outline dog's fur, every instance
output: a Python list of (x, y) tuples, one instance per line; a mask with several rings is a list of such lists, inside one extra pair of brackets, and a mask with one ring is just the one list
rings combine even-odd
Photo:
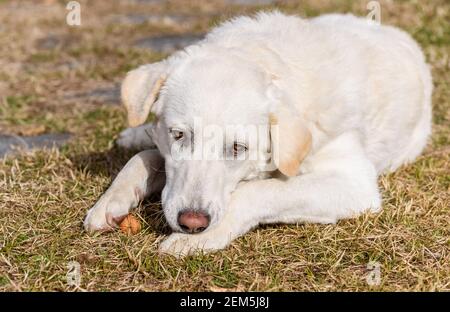
[[(162, 205), (168, 223), (176, 233), (182, 231), (177, 223), (178, 213), (187, 208), (206, 211), (211, 217), (211, 225), (201, 234), (172, 233), (160, 246), (162, 252), (183, 255), (199, 250), (210, 251), (226, 247), (230, 241), (262, 223), (286, 223), (307, 222), (334, 223), (339, 219), (355, 217), (366, 211), (378, 212), (382, 206), (376, 176), (415, 159), (423, 149), (430, 133), (432, 79), (421, 50), (409, 35), (393, 27), (376, 25), (364, 19), (348, 15), (326, 15), (308, 20), (273, 12), (258, 14), (255, 18), (239, 17), (225, 23), (211, 31), (204, 40), (183, 50), (160, 62), (142, 66), (128, 74), (122, 86), (122, 95), (131, 126), (140, 126), (123, 131), (117, 143), (124, 147), (146, 149), (130, 160), (97, 203), (88, 213), (84, 224), (88, 231), (111, 228), (148, 194), (162, 190)], [(197, 116), (205, 124), (213, 124), (222, 127), (233, 124), (278, 125), (278, 137), (271, 139), (272, 152), (277, 152), (277, 171), (267, 172), (261, 160), (174, 160), (174, 153), (190, 153), (198, 147), (187, 149), (182, 146), (188, 142), (193, 121)], [(156, 122), (144, 124), (150, 111), (156, 115)], [(182, 131), (183, 141), (173, 137), (173, 131)], [(251, 152), (262, 153), (269, 147), (264, 145)], [(234, 137), (245, 137), (245, 133), (233, 133)]]

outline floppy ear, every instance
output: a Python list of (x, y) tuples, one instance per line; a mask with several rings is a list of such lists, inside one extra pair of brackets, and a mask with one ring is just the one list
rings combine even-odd
[(271, 134), (272, 156), (279, 171), (285, 175), (291, 177), (297, 175), (301, 163), (308, 153), (311, 147), (312, 139), (310, 131), (304, 126), (303, 122), (295, 113), (287, 109), (287, 107), (280, 105), (276, 112), (270, 113)]
[(121, 97), (128, 114), (128, 122), (131, 127), (139, 126), (145, 122), (153, 104), (157, 99), (160, 90), (166, 78), (167, 64), (163, 61), (156, 63), (141, 66), (127, 73), (126, 77), (122, 84), (121, 91)]

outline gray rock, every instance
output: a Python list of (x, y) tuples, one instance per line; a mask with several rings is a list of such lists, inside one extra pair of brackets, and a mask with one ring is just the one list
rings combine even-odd
[(116, 87), (112, 87), (98, 88), (85, 95), (90, 98), (94, 101), (103, 102), (103, 103), (120, 104), (120, 89), (117, 85)]
[(47, 50), (62, 49), (62, 48), (66, 49), (74, 45), (78, 45), (78, 42), (77, 35), (61, 34), (51, 34), (47, 36), (36, 40), (35, 41), (35, 47), (39, 50)]
[(267, 5), (274, 4), (278, 1), (276, 0), (224, 0), (225, 3), (237, 5)]
[(8, 154), (15, 154), (20, 150), (24, 151), (28, 151), (34, 149), (46, 148), (50, 148), (54, 146), (58, 147), (65, 143), (72, 136), (67, 133), (63, 133), (59, 134), (42, 134), (44, 135), (26, 137), (11, 135), (0, 135), (0, 158)]
[(163, 4), (167, 2), (167, 0), (134, 0), (134, 2), (138, 3), (155, 4)]
[(181, 49), (198, 41), (204, 38), (204, 34), (184, 34), (182, 35), (168, 35), (146, 38), (140, 39), (135, 42), (135, 45), (142, 48), (148, 48), (161, 53), (171, 53), (177, 50)]
[(63, 39), (59, 36), (54, 35), (50, 35), (50, 36), (36, 40), (36, 46), (38, 49), (47, 50), (51, 50), (56, 48), (62, 45), (63, 41)]
[[(265, 5), (272, 4), (277, 2), (277, 0), (223, 0), (224, 2), (229, 4), (246, 5)], [(135, 0), (133, 1), (139, 3), (156, 4), (163, 4), (168, 1), (166, 0)]]
[(128, 15), (118, 15), (113, 18), (113, 21), (123, 24), (135, 25), (147, 23), (158, 25), (162, 25), (171, 27), (178, 26), (187, 26), (191, 24), (196, 19), (192, 16), (180, 15), (169, 15), (147, 14), (130, 14)]
[(80, 100), (97, 103), (118, 105), (121, 103), (120, 90), (120, 85), (115, 85), (111, 87), (105, 87), (97, 88), (91, 91), (85, 92), (81, 92), (73, 93), (65, 95), (64, 99), (75, 100)]

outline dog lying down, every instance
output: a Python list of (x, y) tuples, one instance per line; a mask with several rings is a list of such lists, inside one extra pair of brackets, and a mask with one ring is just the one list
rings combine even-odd
[[(122, 85), (122, 98), (127, 110), (130, 127), (120, 134), (118, 145), (143, 150), (132, 158), (119, 173), (107, 191), (89, 211), (84, 222), (85, 230), (92, 231), (111, 229), (145, 197), (151, 193), (160, 191), (164, 215), (173, 232), (160, 245), (160, 252), (181, 256), (200, 251), (207, 252), (225, 248), (230, 242), (260, 224), (313, 222), (334, 223), (341, 219), (356, 217), (365, 212), (378, 212), (381, 208), (380, 194), (377, 186), (377, 176), (414, 160), (422, 151), (430, 134), (432, 79), (420, 48), (409, 35), (393, 27), (377, 25), (363, 18), (334, 14), (307, 19), (271, 12), (233, 19), (212, 30), (205, 39), (178, 52), (163, 61), (142, 66), (128, 73)], [(150, 112), (156, 116), (153, 122), (144, 124)]]

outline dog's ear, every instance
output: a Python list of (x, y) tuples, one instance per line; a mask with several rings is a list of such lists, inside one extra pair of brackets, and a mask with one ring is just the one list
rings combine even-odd
[(122, 84), (121, 91), (121, 95), (123, 103), (127, 110), (128, 116), (128, 122), (131, 127), (139, 126), (145, 122), (152, 107), (153, 103), (157, 100), (159, 92), (166, 78), (167, 70), (167, 64), (163, 61), (156, 63), (141, 66), (127, 73), (126, 77)]
[(272, 156), (275, 164), (280, 172), (287, 176), (291, 177), (298, 174), (300, 165), (303, 160), (307, 155), (311, 147), (312, 139), (310, 131), (304, 126), (304, 122), (297, 116), (295, 112), (291, 112), (286, 106), (281, 105), (275, 112), (270, 113), (269, 117), (271, 128), (271, 136)]

